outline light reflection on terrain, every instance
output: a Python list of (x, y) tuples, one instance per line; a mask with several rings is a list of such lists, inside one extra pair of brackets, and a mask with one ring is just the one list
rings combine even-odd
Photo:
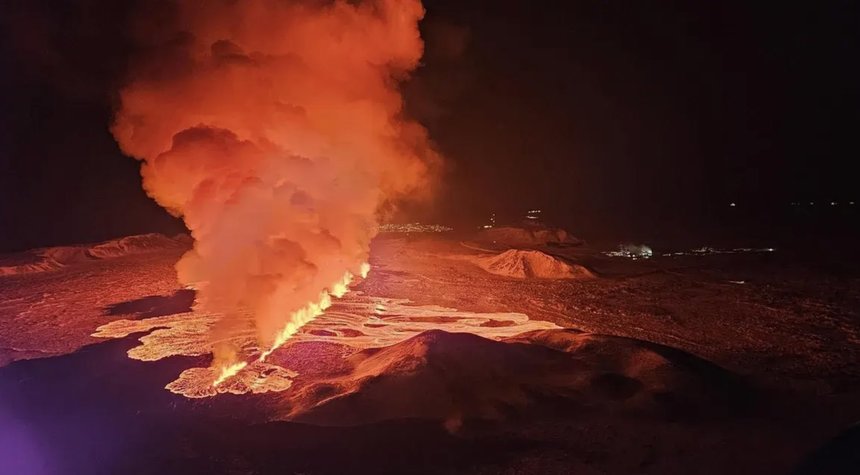
[[(560, 328), (553, 323), (531, 320), (524, 313), (475, 313), (437, 306), (414, 306), (407, 300), (367, 296), (360, 292), (352, 292), (337, 300), (325, 313), (303, 327), (286, 343), (284, 347), (303, 342), (322, 342), (342, 345), (357, 350), (394, 345), (428, 330), (437, 329), (449, 332), (465, 332), (492, 339), (501, 339), (530, 331)], [(209, 339), (209, 328), (218, 320), (217, 316), (192, 312), (137, 320), (118, 320), (99, 327), (93, 336), (103, 338), (122, 338), (134, 333), (149, 332), (140, 338), (141, 344), (128, 351), (129, 358), (146, 361), (154, 361), (173, 356), (199, 356), (211, 353), (212, 343)], [(170, 391), (190, 397), (207, 397), (222, 393), (243, 394), (287, 390), (298, 373), (271, 362), (252, 361), (234, 377), (217, 385), (212, 385), (218, 376), (216, 368), (191, 368), (183, 371), (179, 378), (165, 387)], [(254, 341), (254, 332), (250, 325), (247, 331), (239, 335), (233, 343), (250, 355), (261, 353)]]

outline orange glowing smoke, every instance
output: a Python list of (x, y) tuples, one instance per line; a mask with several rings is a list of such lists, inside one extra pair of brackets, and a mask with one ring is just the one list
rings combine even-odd
[[(333, 284), (330, 289), (321, 292), (319, 298), (315, 301), (308, 302), (305, 306), (297, 310), (291, 315), (286, 324), (276, 335), (270, 348), (263, 352), (259, 358), (260, 362), (264, 361), (274, 350), (281, 346), (303, 326), (324, 312), (327, 308), (331, 306), (331, 297), (340, 298), (348, 292), (348, 287), (354, 277), (348, 270), (341, 280)], [(368, 264), (364, 263), (359, 267), (363, 269)]]
[(143, 185), (148, 194), (172, 213), (183, 218), (196, 243), (176, 266), (183, 284), (196, 284), (200, 310), (223, 315), (211, 331), (216, 366), (221, 369), (216, 385), (242, 369), (244, 363), (227, 341), (248, 324), (242, 315), (252, 314), (261, 360), (330, 304), (330, 296), (343, 295), (353, 275), (366, 275), (369, 243), (376, 232), (378, 216), (404, 195), (426, 196), (434, 167), (439, 161), (422, 126), (404, 117), (398, 85), (418, 64), (423, 46), (417, 26), (424, 12), (419, 0), (325, 1), (243, 0), (179, 0), (168, 22), (163, 12), (137, 28), (145, 54), (134, 64), (127, 84), (120, 92), (120, 105), (111, 131), (125, 153), (142, 160)]

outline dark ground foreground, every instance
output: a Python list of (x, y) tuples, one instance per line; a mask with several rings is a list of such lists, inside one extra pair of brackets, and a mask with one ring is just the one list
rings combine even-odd
[[(285, 422), (282, 407), (290, 398), (283, 394), (228, 396), (191, 400), (162, 389), (186, 367), (207, 365), (207, 357), (173, 357), (153, 362), (135, 361), (125, 355), (141, 335), (106, 341), (90, 337), (97, 327), (118, 318), (145, 318), (188, 312), (194, 295), (177, 287), (171, 269), (182, 247), (158, 246), (137, 254), (116, 253), (105, 259), (79, 259), (58, 269), (0, 276), (0, 420), (0, 472), (21, 474), (158, 473), (254, 474), (271, 473), (366, 473), (789, 474), (807, 463), (813, 473), (859, 473), (825, 471), (860, 453), (857, 436), (847, 435), (819, 459), (809, 460), (814, 450), (860, 421), (860, 283), (856, 274), (797, 260), (782, 252), (627, 260), (606, 258), (588, 247), (543, 248), (547, 253), (586, 265), (598, 278), (585, 280), (513, 279), (490, 274), (466, 259), (494, 246), (470, 243), (464, 236), (383, 235), (374, 242), (371, 276), (355, 289), (371, 296), (411, 299), (416, 305), (438, 305), (474, 312), (518, 312), (574, 330), (497, 342), (433, 331), (381, 351), (354, 354), (348, 360), (383, 371), (356, 383), (355, 393), (297, 418), (314, 423)], [(396, 417), (400, 414), (422, 415), (423, 402), (417, 408), (401, 402), (424, 393), (461, 415), (454, 425), (447, 417)], [(387, 354), (417, 362), (404, 370), (379, 363)], [(314, 387), (300, 376), (291, 392)], [(366, 421), (338, 428), (331, 421), (357, 419)], [(27, 257), (13, 256), (17, 266)]]

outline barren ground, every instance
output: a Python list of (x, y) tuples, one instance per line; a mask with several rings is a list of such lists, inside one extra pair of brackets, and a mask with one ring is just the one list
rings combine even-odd
[[(656, 473), (789, 473), (809, 452), (860, 419), (860, 280), (798, 263), (780, 253), (669, 257), (635, 261), (604, 257), (591, 248), (550, 246), (542, 251), (587, 266), (597, 279), (516, 279), (490, 274), (469, 260), (496, 250), (452, 235), (391, 235), (373, 241), (371, 275), (295, 340), (272, 356), (274, 362), (298, 374), (285, 391), (189, 399), (163, 389), (187, 368), (207, 366), (209, 356), (170, 356), (154, 361), (137, 361), (126, 356), (153, 327), (116, 340), (91, 337), (101, 325), (125, 320), (164, 329), (165, 323), (199, 318), (192, 309), (194, 292), (177, 286), (172, 266), (183, 250), (173, 247), (72, 262), (53, 270), (0, 276), (0, 453), (18, 473)], [(27, 256), (7, 256), (5, 262), (23, 262)], [(461, 336), (427, 330), (478, 333)], [(531, 333), (506, 332), (519, 326)]]

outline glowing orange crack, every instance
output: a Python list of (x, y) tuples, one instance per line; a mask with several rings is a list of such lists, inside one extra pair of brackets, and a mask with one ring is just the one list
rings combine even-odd
[[(474, 313), (433, 305), (413, 306), (409, 300), (366, 296), (359, 292), (351, 291), (340, 300), (289, 338), (289, 344), (317, 342), (344, 346), (356, 350), (394, 345), (428, 330), (439, 329), (449, 332), (471, 333), (489, 339), (499, 340), (530, 331), (561, 328), (553, 323), (529, 319), (527, 315), (519, 313)], [(134, 360), (153, 361), (177, 355), (198, 356), (212, 353), (212, 341), (208, 338), (209, 330), (218, 320), (218, 314), (189, 313), (139, 320), (116, 320), (101, 326), (93, 336), (104, 338), (123, 338), (133, 333), (150, 332), (139, 339), (141, 344), (127, 353)], [(273, 363), (256, 361), (261, 350), (256, 350), (253, 357), (248, 357), (246, 366), (235, 372), (223, 369), (226, 365), (190, 368), (183, 371), (176, 380), (165, 386), (166, 390), (191, 398), (213, 397), (222, 394), (256, 394), (284, 391), (291, 387), (298, 373)], [(252, 348), (255, 331), (249, 327), (238, 339), (235, 347)]]
[(240, 371), (247, 366), (248, 362), (239, 362), (227, 366), (222, 368), (221, 372), (218, 376), (213, 383), (213, 387), (216, 387), (226, 380), (235, 375)]
[[(332, 304), (332, 297), (340, 298), (349, 292), (349, 285), (355, 277), (348, 270), (339, 281), (331, 285), (329, 289), (321, 292), (318, 301), (310, 302), (304, 307), (292, 313), (283, 329), (277, 334), (271, 347), (262, 353), (258, 359), (259, 362), (264, 362), (266, 358), (285, 343), (305, 325), (324, 313)], [(249, 364), (246, 362), (238, 362), (222, 368), (220, 373), (213, 383), (214, 388), (237, 374)], [(360, 276), (365, 279), (370, 270), (370, 265), (364, 262), (360, 268)]]

